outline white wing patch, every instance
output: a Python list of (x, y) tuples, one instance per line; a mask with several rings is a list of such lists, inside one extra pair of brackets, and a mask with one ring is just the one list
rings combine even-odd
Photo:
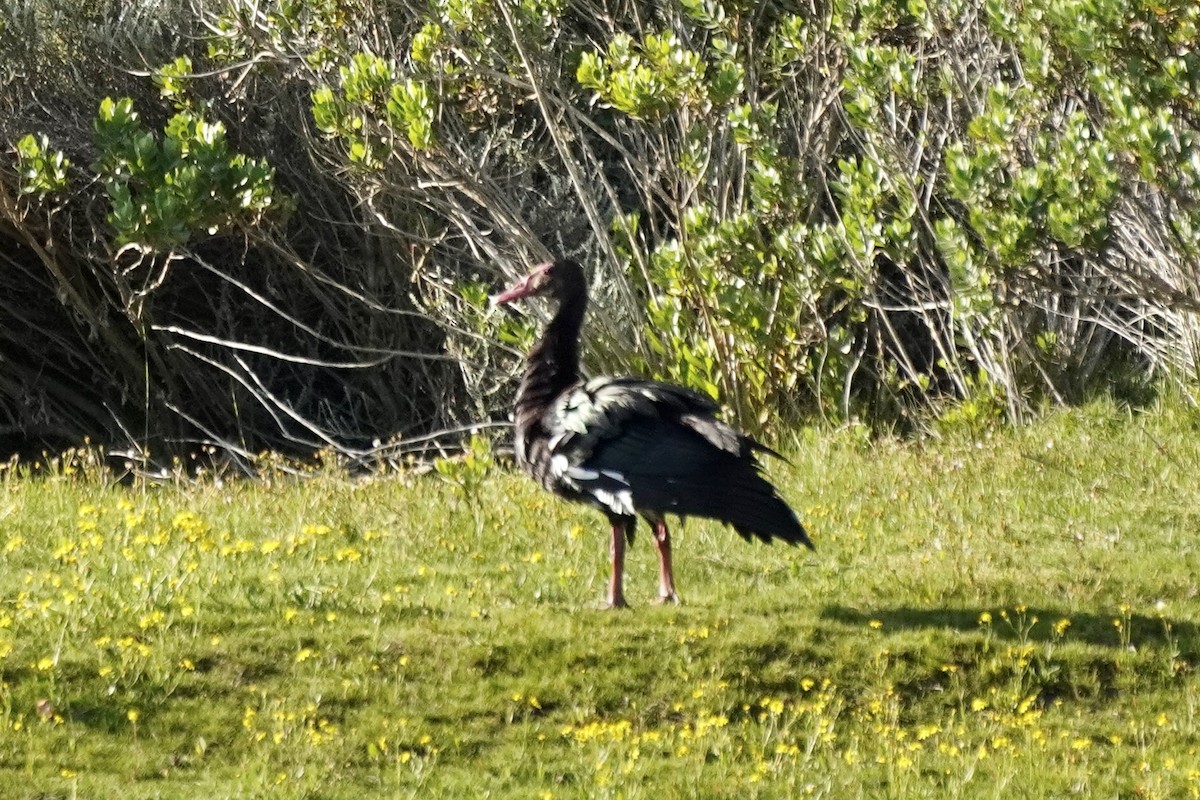
[(591, 489), (591, 494), (607, 508), (622, 516), (635, 516), (636, 514), (630, 490), (624, 489), (614, 492), (599, 488)]
[(567, 476), (578, 483), (594, 481), (600, 478), (601, 473), (594, 470), (587, 469), (580, 467), (573, 467), (566, 472)]
[(566, 473), (570, 470), (570, 465), (569, 460), (564, 454), (556, 454), (550, 460), (550, 473), (556, 479), (562, 479)]
[(598, 470), (580, 466), (572, 466), (565, 455), (560, 454), (553, 456), (550, 462), (551, 473), (559, 482), (593, 498), (595, 504), (610, 512), (623, 516), (635, 516), (637, 512), (634, 506), (631, 488), (623, 475), (613, 470)]
[(582, 435), (588, 434), (588, 425), (595, 415), (595, 410), (593, 402), (585, 387), (570, 393), (560, 400), (557, 409), (557, 416), (563, 428), (563, 433), (576, 433)]

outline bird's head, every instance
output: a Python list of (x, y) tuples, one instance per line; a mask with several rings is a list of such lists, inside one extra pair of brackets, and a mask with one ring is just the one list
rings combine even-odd
[(523, 298), (540, 295), (545, 295), (558, 300), (587, 289), (582, 268), (576, 261), (564, 259), (539, 264), (525, 277), (505, 291), (491, 298), (493, 305), (507, 304)]

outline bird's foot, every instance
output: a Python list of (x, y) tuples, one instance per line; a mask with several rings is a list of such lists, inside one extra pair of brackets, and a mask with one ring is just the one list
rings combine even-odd
[(679, 597), (676, 593), (672, 592), (668, 594), (661, 594), (657, 599), (657, 604), (662, 605), (680, 605), (681, 601)]
[(629, 607), (628, 604), (623, 596), (610, 597), (605, 604), (600, 607), (604, 610), (611, 610), (624, 609)]

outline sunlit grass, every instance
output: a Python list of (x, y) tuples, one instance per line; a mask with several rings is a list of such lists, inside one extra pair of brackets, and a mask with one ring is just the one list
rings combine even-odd
[(773, 465), (773, 474), (812, 530), (818, 551), (748, 545), (720, 526), (691, 520), (678, 533), (677, 570), (684, 606), (657, 608), (654, 553), (643, 532), (630, 554), (629, 612), (597, 612), (607, 579), (606, 528), (599, 514), (552, 499), (520, 475), (487, 466), (485, 454), (438, 471), (349, 479), (332, 470), (309, 477), (117, 485), (82, 457), (49, 469), (6, 468), (0, 485), (0, 797), (509, 797), (516, 798), (1101, 796), (1200, 797), (1200, 554), (1200, 417), (1173, 409), (1135, 417), (1096, 405), (1020, 430), (919, 442), (868, 442), (856, 431), (804, 435), (789, 448), (794, 466)]

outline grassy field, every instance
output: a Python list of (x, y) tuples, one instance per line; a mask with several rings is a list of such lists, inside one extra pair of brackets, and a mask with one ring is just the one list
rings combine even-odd
[(870, 442), (857, 430), (804, 435), (788, 446), (794, 465), (773, 464), (772, 474), (807, 522), (818, 552), (746, 544), (721, 526), (693, 520), (677, 533), (677, 576), (684, 606), (655, 607), (656, 564), (645, 528), (629, 555), (629, 612), (598, 612), (607, 577), (607, 529), (598, 513), (561, 503), (506, 469), (455, 461), (439, 472), (352, 479), (329, 473), (253, 483), (232, 479), (120, 486), (81, 460), (34, 472), (9, 466), (0, 477), (0, 798), (511, 798), (1200, 797), (1200, 415), (1175, 409), (1133, 416), (1099, 405), (1054, 415), (1030, 428), (914, 442)]

